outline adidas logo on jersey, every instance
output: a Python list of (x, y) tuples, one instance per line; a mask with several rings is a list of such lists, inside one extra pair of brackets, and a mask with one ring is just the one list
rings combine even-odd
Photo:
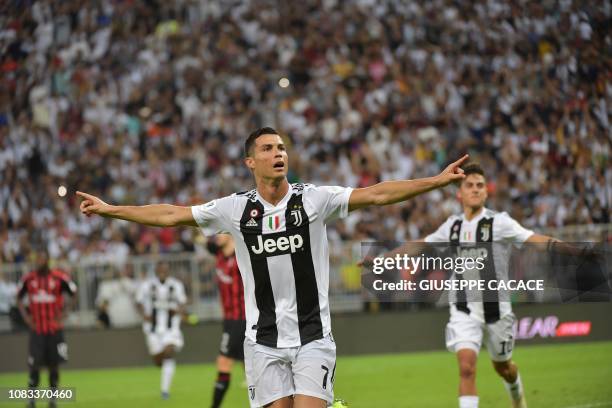
[(295, 253), (303, 247), (303, 239), (301, 235), (297, 234), (289, 236), (278, 236), (275, 238), (268, 238), (264, 239), (262, 235), (258, 235), (257, 240), (257, 244), (251, 246), (252, 252), (257, 255), (261, 255), (265, 252), (265, 256), (272, 256), (281, 255), (289, 253)]
[(252, 218), (245, 224), (248, 227), (257, 227), (258, 225), (256, 221)]

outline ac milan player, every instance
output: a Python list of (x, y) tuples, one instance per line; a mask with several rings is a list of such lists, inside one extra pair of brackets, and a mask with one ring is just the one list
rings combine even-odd
[(216, 256), (216, 274), (223, 311), (223, 331), (217, 363), (218, 376), (214, 386), (212, 408), (220, 407), (225, 394), (229, 386), (232, 368), (234, 360), (244, 361), (244, 350), (243, 346), (245, 338), (246, 322), (243, 284), (235, 255), (235, 248), (233, 238), (228, 234), (218, 234), (214, 239), (209, 241), (207, 247), (210, 252)]
[[(49, 384), (51, 388), (57, 388), (59, 381), (59, 364), (68, 360), (67, 347), (62, 330), (66, 310), (71, 308), (75, 300), (76, 286), (67, 274), (57, 269), (49, 269), (49, 254), (44, 249), (36, 254), (36, 269), (25, 275), (21, 280), (17, 296), (17, 305), (24, 320), (30, 329), (28, 366), (29, 364), (29, 389), (36, 389), (39, 383), (40, 368), (46, 366), (49, 371)], [(71, 296), (71, 301), (67, 308), (64, 299), (65, 292)], [(27, 310), (22, 300), (27, 294), (29, 305)], [(49, 406), (54, 407), (56, 402), (52, 400)], [(34, 402), (30, 401), (29, 406), (34, 408)]]

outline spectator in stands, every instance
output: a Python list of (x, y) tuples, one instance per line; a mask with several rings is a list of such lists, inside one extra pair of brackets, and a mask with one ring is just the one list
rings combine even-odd
[[(320, 184), (365, 186), (384, 179), (417, 177), (439, 172), (448, 159), (469, 151), (492, 177), (489, 187), (493, 207), (509, 211), (528, 228), (558, 227), (574, 223), (610, 223), (612, 168), (610, 164), (610, 102), (612, 94), (604, 51), (611, 38), (608, 28), (611, 10), (605, 2), (552, 1), (519, 6), (503, 1), (399, 0), (341, 2), (336, 0), (277, 3), (209, 1), (202, 5), (191, 2), (95, 2), (38, 0), (28, 7), (8, 5), (0, 20), (0, 255), (6, 262), (24, 262), (28, 239), (48, 241), (53, 257), (80, 259), (84, 256), (103, 257), (117, 248), (132, 254), (194, 250), (189, 241), (164, 231), (128, 226), (105, 220), (79, 218), (72, 194), (61, 200), (56, 194), (58, 185), (77, 186), (120, 203), (175, 202), (185, 205), (243, 189), (251, 180), (240, 160), (241, 143), (249, 129), (265, 125), (281, 129), (293, 149), (301, 151), (290, 180), (307, 179)], [(361, 236), (379, 240), (426, 235), (456, 208), (453, 192), (435, 192), (428, 195), (426, 212), (419, 201), (396, 211), (373, 209), (350, 217), (337, 227), (345, 237)], [(280, 77), (289, 78), (289, 87), (278, 87)], [(86, 245), (93, 235), (97, 242)]]

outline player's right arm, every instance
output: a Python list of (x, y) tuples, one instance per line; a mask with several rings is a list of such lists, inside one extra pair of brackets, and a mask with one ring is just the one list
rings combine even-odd
[[(404, 255), (411, 256), (418, 256), (424, 251), (427, 246), (427, 243), (441, 243), (448, 242), (448, 238), (450, 234), (450, 230), (453, 218), (449, 217), (446, 221), (437, 228), (437, 230), (423, 238), (416, 240), (407, 242), (400, 246), (395, 248), (390, 251), (380, 255), (377, 255), (387, 258), (393, 258), (397, 255), (404, 256)], [(374, 257), (369, 255), (358, 264), (361, 266), (369, 266), (372, 262)]]
[(365, 258), (358, 262), (358, 266), (363, 266), (368, 267), (372, 265), (374, 261), (374, 258), (380, 257), (387, 258), (393, 258), (397, 255), (401, 256), (406, 255), (410, 257), (415, 256), (421, 253), (425, 247), (423, 238), (418, 240), (410, 241), (404, 243), (404, 244), (390, 250), (390, 251), (375, 255), (369, 254), (365, 256)]
[(145, 298), (147, 297), (149, 289), (149, 285), (150, 285), (149, 281), (145, 281), (141, 286), (138, 291), (135, 297), (135, 302), (137, 310), (143, 321), (150, 322), (152, 317), (146, 313), (144, 306)]
[(137, 310), (139, 314), (143, 320), (144, 321), (150, 322), (151, 320), (151, 316), (145, 313), (143, 305), (140, 303), (136, 303)]
[(23, 302), (23, 299), (27, 293), (27, 275), (21, 281), (16, 297), (16, 304), (23, 320), (29, 328), (34, 329), (34, 325), (31, 317), (28, 313)]
[(120, 219), (151, 226), (165, 227), (184, 226), (192, 226), (197, 227), (198, 225), (193, 217), (191, 207), (165, 204), (156, 204), (140, 206), (117, 206), (108, 204), (96, 196), (78, 191), (76, 193), (81, 199), (80, 209), (82, 213), (88, 216), (95, 214), (105, 217)]

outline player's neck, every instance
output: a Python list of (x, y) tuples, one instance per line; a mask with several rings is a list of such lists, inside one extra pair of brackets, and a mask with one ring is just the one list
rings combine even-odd
[(233, 243), (231, 242), (229, 242), (222, 246), (222, 252), (225, 257), (228, 257), (234, 254), (235, 250), (235, 247)]
[(45, 268), (41, 268), (37, 269), (37, 273), (42, 276), (45, 276), (49, 274), (50, 270), (48, 267), (43, 267)]
[(265, 179), (263, 178), (256, 180), (257, 190), (260, 196), (267, 202), (273, 205), (277, 205), (285, 196), (289, 189), (289, 184), (286, 178), (284, 177), (281, 179)]
[(484, 210), (484, 206), (478, 207), (466, 207), (468, 206), (464, 207), (464, 216), (467, 221), (470, 221), (476, 217)]

